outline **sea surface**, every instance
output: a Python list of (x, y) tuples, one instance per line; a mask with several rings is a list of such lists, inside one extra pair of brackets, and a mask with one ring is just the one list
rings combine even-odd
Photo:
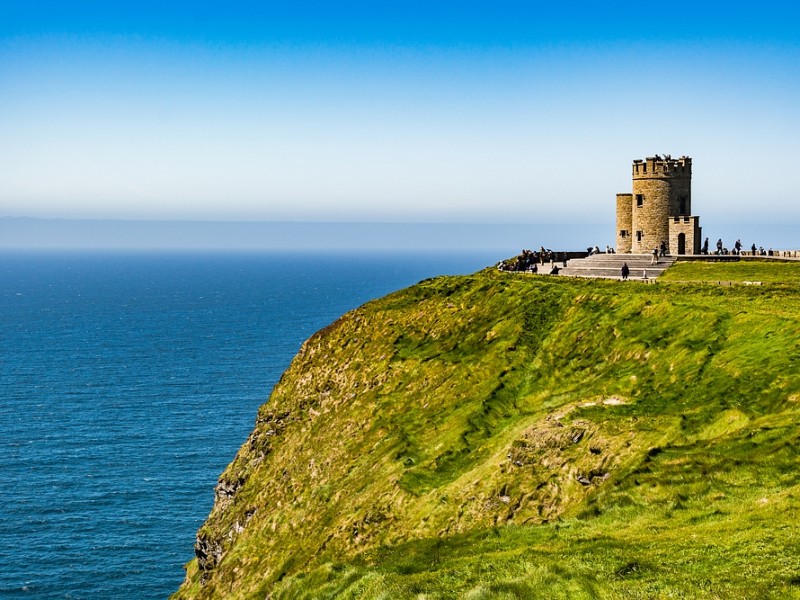
[(215, 481), (253, 427), (256, 411), (306, 338), (345, 312), (369, 300), (434, 275), (473, 272), (503, 257), (484, 252), (473, 254), (362, 254), (2, 252), (0, 257), (0, 598), (167, 598), (183, 581), (183, 565), (193, 557), (194, 534), (211, 510)]

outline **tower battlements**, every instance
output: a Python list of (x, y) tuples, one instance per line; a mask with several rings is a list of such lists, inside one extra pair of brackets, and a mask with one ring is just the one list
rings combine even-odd
[(633, 161), (632, 172), (633, 179), (654, 178), (665, 178), (669, 177), (678, 178), (691, 178), (691, 170), (692, 162), (690, 157), (682, 156), (677, 159), (672, 159), (670, 155), (661, 156), (657, 155), (643, 159), (637, 159)]

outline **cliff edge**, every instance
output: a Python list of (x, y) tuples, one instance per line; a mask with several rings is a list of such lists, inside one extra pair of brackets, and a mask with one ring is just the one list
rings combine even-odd
[[(350, 312), (308, 340), (259, 411), (254, 430), (220, 478), (212, 512), (200, 530), (184, 584), (172, 598), (414, 598), (657, 597), (690, 593), (694, 597), (788, 597), (800, 592), (800, 471), (797, 466), (800, 438), (800, 269), (795, 265), (763, 265), (782, 270), (763, 274), (764, 286), (721, 286), (698, 282), (645, 285), (480, 272), (472, 276), (430, 279)], [(692, 265), (679, 265), (670, 270), (672, 280), (692, 279)], [(736, 265), (719, 265), (728, 280), (736, 280)]]

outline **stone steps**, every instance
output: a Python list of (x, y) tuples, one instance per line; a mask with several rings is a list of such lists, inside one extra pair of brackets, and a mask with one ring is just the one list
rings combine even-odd
[(626, 262), (630, 270), (629, 279), (643, 280), (646, 271), (647, 280), (654, 280), (665, 270), (675, 262), (676, 258), (671, 256), (659, 257), (659, 264), (652, 264), (652, 254), (597, 254), (581, 259), (572, 259), (567, 262), (567, 267), (560, 269), (559, 276), (598, 278), (621, 279), (621, 267)]

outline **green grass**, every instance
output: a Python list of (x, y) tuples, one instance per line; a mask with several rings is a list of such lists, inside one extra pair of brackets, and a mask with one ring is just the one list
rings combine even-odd
[[(391, 598), (800, 598), (800, 471), (797, 467), (800, 449), (800, 271), (794, 263), (678, 263), (654, 286), (501, 274), (489, 270), (470, 276), (431, 279), (355, 310), (307, 341), (259, 414), (256, 428), (222, 478), (244, 483), (231, 501), (217, 505), (200, 532), (223, 549), (220, 564), (188, 564), (186, 582), (175, 598)], [(762, 286), (706, 285), (722, 281), (764, 281)]]
[(754, 282), (790, 284), (795, 285), (800, 284), (800, 261), (791, 262), (759, 260), (743, 260), (736, 262), (707, 262), (703, 261), (679, 262), (662, 274), (658, 281), (724, 282)]

